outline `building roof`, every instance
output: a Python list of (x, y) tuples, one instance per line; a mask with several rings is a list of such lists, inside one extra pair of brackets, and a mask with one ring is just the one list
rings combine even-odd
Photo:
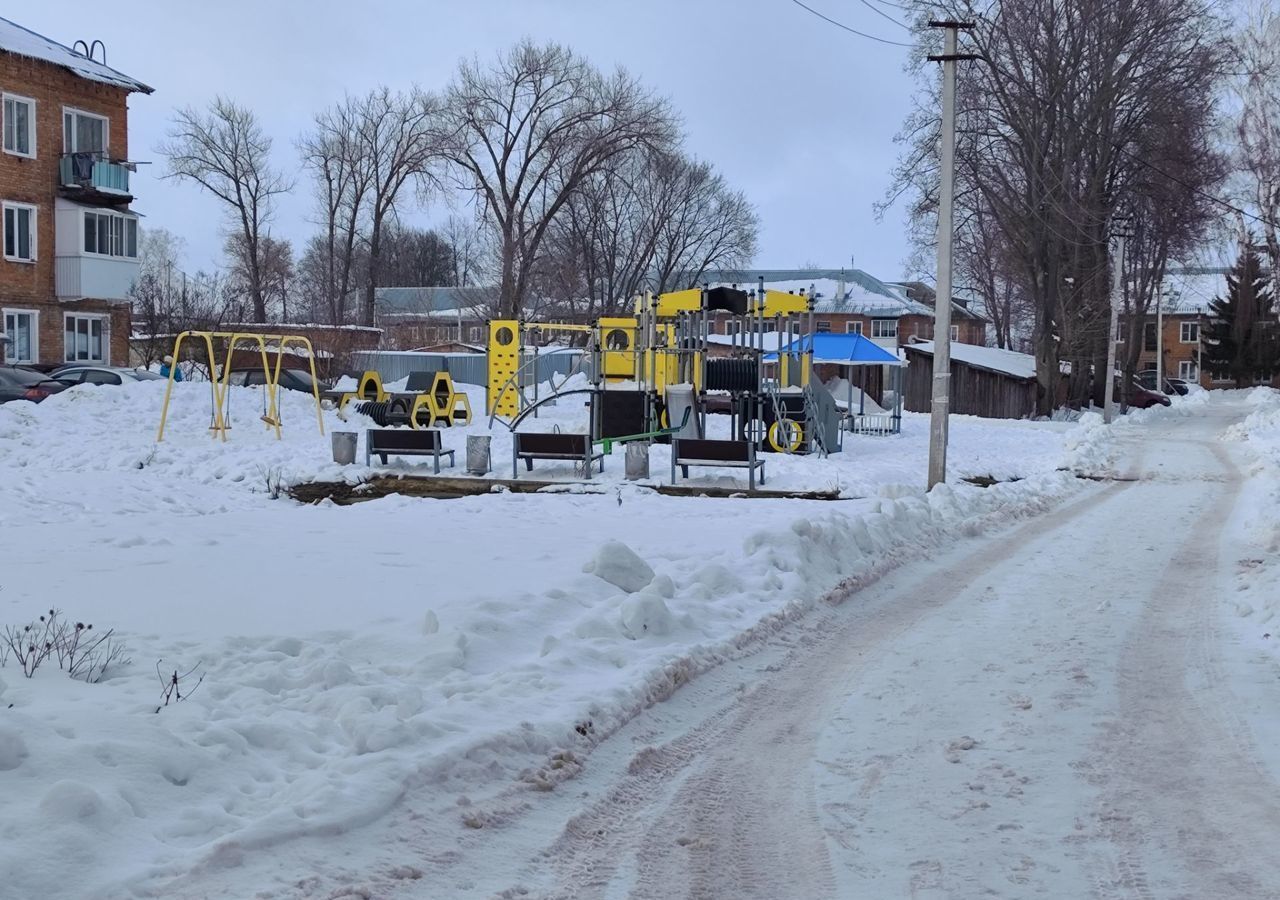
[[(882, 281), (861, 270), (851, 269), (773, 269), (709, 270), (701, 279), (712, 285), (735, 285), (748, 290), (757, 286), (762, 278), (767, 289), (798, 293), (803, 291), (813, 297), (815, 313), (842, 313), (862, 315), (875, 318), (897, 318), (907, 315), (934, 316), (933, 306), (911, 298), (905, 286)], [(960, 317), (981, 318), (959, 304), (953, 304), (953, 312)]]
[(483, 307), (496, 298), (497, 289), (493, 287), (466, 287), (435, 286), (431, 287), (380, 287), (375, 289), (375, 304), (380, 315), (435, 318), (461, 312), (473, 312), (479, 307)]
[(1226, 295), (1226, 276), (1231, 272), (1230, 267), (1173, 267), (1166, 271), (1164, 282), (1165, 298), (1163, 308), (1164, 314), (1206, 314), (1213, 300)]
[[(1035, 356), (1009, 350), (958, 343), (954, 341), (950, 343), (952, 360), (974, 368), (978, 368), (1024, 380), (1036, 378)], [(934, 352), (934, 341), (923, 341), (917, 343), (905, 345), (904, 350), (919, 352), (931, 356)]]
[(153, 88), (97, 61), (90, 59), (68, 47), (25, 28), (7, 19), (0, 18), (0, 50), (22, 56), (54, 64), (67, 69), (79, 77), (132, 91), (150, 94)]

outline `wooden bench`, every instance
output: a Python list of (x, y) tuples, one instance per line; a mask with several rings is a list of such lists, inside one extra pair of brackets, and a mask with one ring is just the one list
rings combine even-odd
[(760, 484), (765, 484), (764, 460), (757, 459), (755, 443), (750, 441), (673, 438), (671, 459), (672, 463), (671, 478), (673, 485), (676, 480), (676, 467), (680, 468), (684, 478), (689, 478), (689, 466), (748, 468), (749, 491), (755, 489), (755, 469), (760, 468)]
[(448, 456), (450, 468), (454, 465), (454, 451), (443, 449), (440, 431), (433, 430), (367, 429), (366, 434), (366, 448), (365, 465), (370, 466), (372, 456), (378, 456), (382, 464), (386, 466), (389, 456), (432, 456), (434, 464), (434, 473), (440, 474), (440, 457)]
[(595, 452), (589, 435), (583, 434), (548, 433), (526, 433), (514, 432), (513, 437), (513, 478), (518, 478), (518, 464), (523, 459), (531, 472), (534, 459), (555, 460), (568, 460), (581, 463), (585, 477), (591, 478), (591, 464), (597, 460), (603, 473), (604, 457), (603, 452)]

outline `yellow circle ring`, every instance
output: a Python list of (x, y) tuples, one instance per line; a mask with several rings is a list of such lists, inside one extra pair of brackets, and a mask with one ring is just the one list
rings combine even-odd
[[(774, 421), (770, 426), (767, 435), (769, 443), (775, 451), (789, 453), (797, 451), (800, 447), (804, 438), (802, 426), (793, 420), (786, 418), (782, 418)], [(789, 433), (794, 438), (791, 442), (785, 445), (779, 442), (780, 426), (784, 425), (790, 429)]]

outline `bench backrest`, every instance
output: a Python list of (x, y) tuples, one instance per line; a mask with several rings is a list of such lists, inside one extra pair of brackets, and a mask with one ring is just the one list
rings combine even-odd
[(590, 444), (589, 436), (584, 434), (518, 432), (513, 435), (517, 452), (535, 454), (544, 453), (548, 454), (586, 456)]
[(699, 439), (686, 439), (676, 438), (673, 442), (673, 452), (677, 459), (715, 460), (729, 462), (750, 462), (751, 444), (747, 441)]
[(370, 452), (387, 451), (431, 451), (441, 449), (441, 436), (439, 430), (429, 429), (415, 430), (393, 429), (368, 429), (367, 439)]

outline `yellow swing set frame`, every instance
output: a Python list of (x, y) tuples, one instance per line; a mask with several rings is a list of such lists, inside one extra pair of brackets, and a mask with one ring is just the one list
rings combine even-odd
[[(172, 352), (174, 363), (169, 373), (156, 441), (163, 441), (179, 352), (185, 340), (192, 339), (203, 341), (207, 355), (212, 396), (213, 414), (210, 430), (211, 434), (225, 442), (229, 428), (226, 403), (230, 382), (231, 367), (237, 344), (247, 341), (256, 346), (261, 358), (268, 404), (262, 419), (269, 428), (274, 428), (278, 440), (282, 435), (278, 398), (280, 377), (285, 349), (292, 344), (305, 349), (312, 380), (312, 390), (320, 435), (325, 433), (315, 365), (315, 352), (309, 339), (299, 335), (279, 335), (251, 333), (204, 331), (186, 331), (177, 335)], [(217, 376), (215, 341), (226, 341), (226, 356), (220, 379)], [(275, 345), (276, 357), (274, 368), (270, 364), (267, 348), (269, 342)]]

